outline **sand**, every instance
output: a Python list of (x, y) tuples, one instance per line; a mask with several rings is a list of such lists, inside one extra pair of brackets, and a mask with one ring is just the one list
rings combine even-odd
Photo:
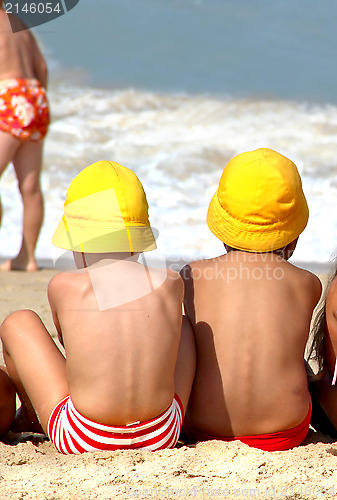
[[(337, 497), (337, 443), (327, 436), (310, 430), (307, 438), (301, 446), (284, 452), (265, 452), (251, 448), (239, 442), (226, 443), (215, 441), (199, 443), (195, 446), (179, 446), (175, 449), (154, 452), (144, 451), (127, 451), (87, 453), (79, 456), (64, 456), (58, 453), (49, 441), (37, 441), (33, 435), (25, 436), (32, 440), (11, 446), (0, 443), (0, 499), (21, 499), (68, 500), (145, 498), (164, 499), (191, 498), (215, 499), (228, 498), (246, 498), (303, 499), (322, 498), (331, 499)], [(45, 269), (35, 273), (0, 273), (0, 321), (13, 310), (31, 308), (38, 312), (54, 338), (56, 334), (49, 311), (46, 290), (49, 279), (55, 274), (55, 270)]]

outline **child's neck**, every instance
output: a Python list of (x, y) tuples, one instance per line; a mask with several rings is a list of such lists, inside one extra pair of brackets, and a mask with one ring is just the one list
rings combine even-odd
[(121, 261), (126, 261), (137, 262), (140, 253), (121, 252), (101, 253), (80, 253), (74, 252), (74, 258), (76, 266), (79, 269), (96, 266), (96, 267), (118, 262)]

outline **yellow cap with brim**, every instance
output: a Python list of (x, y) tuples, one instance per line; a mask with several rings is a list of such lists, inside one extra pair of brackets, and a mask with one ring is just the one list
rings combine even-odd
[(119, 164), (111, 161), (99, 161), (89, 166), (83, 170), (74, 178), (69, 187), (64, 205), (64, 214), (52, 238), (52, 242), (55, 246), (68, 250), (91, 253), (132, 252), (141, 252), (153, 250), (157, 247), (148, 217), (148, 206), (145, 193), (141, 184), (135, 173)]
[(302, 188), (302, 183), (296, 165), (284, 156), (270, 149), (263, 148), (250, 152), (245, 152), (233, 158), (225, 167), (216, 192), (210, 203), (207, 216), (207, 222), (210, 229), (221, 241), (232, 247), (240, 250), (256, 252), (266, 252), (282, 248), (297, 238), (307, 225), (309, 213), (307, 203)]

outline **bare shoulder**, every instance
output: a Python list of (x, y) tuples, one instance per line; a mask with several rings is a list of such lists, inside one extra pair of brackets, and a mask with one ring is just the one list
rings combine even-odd
[(212, 269), (213, 265), (213, 259), (206, 259), (204, 260), (199, 260), (193, 261), (183, 267), (180, 271), (180, 275), (184, 281), (185, 291), (185, 296), (193, 295), (194, 283), (195, 279), (199, 280), (205, 273), (205, 269), (209, 268)]
[(311, 285), (316, 293), (317, 294), (321, 295), (322, 289), (322, 283), (318, 276), (311, 272), (305, 270), (304, 272), (305, 278), (310, 285), (311, 283)]
[(34, 37), (31, 31), (28, 27), (19, 16), (9, 12), (5, 14), (7, 15), (11, 26), (12, 32), (15, 32), (15, 34), (24, 34), (27, 38), (34, 39)]
[(313, 273), (307, 270), (297, 268), (297, 273), (300, 279), (301, 288), (306, 291), (307, 294), (312, 297), (312, 300), (316, 303), (318, 302), (321, 296), (322, 290), (322, 284), (320, 279)]
[(30, 32), (27, 27), (19, 17), (11, 13), (7, 13), (2, 9), (0, 9), (0, 15), (1, 31), (4, 29), (7, 34), (11, 34), (15, 33), (15, 36), (19, 34), (20, 36), (24, 32)]
[(48, 289), (52, 288), (50, 289), (56, 288), (60, 286), (69, 282), (70, 281), (70, 277), (73, 277), (74, 275), (67, 272), (60, 272), (51, 278), (48, 285)]
[(83, 273), (80, 274), (76, 272), (61, 272), (53, 277), (49, 282), (48, 287), (48, 295), (65, 294), (71, 292), (74, 288), (78, 286), (78, 278), (81, 276), (84, 276)]
[(2, 34), (7, 33), (5, 34), (12, 33), (11, 25), (9, 19), (9, 15), (2, 9), (0, 9), (0, 29), (1, 27), (0, 33)]
[(189, 263), (182, 267), (181, 271), (180, 269), (180, 274), (183, 280), (185, 281), (193, 279), (193, 272), (197, 272), (201, 271), (209, 264), (211, 260), (206, 259), (204, 260), (199, 260), (193, 261)]

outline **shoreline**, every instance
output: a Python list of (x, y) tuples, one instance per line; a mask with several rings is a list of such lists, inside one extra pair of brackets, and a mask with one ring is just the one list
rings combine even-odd
[[(40, 270), (45, 270), (43, 269), (60, 271), (74, 268), (72, 257), (69, 253), (62, 261), (58, 260), (55, 265), (54, 260), (49, 258), (37, 258), (37, 263)], [(307, 270), (316, 274), (325, 274), (329, 272), (333, 264), (331, 262), (307, 261), (303, 261), (289, 260), (289, 262), (297, 267)], [(166, 266), (178, 271), (185, 265), (194, 260), (199, 260), (211, 258), (212, 257), (199, 257), (196, 259), (192, 258), (188, 260), (184, 259), (175, 259), (168, 257), (166, 260)], [(0, 263), (1, 263), (11, 258), (11, 257), (0, 256)], [(150, 265), (156, 266), (156, 260), (152, 260)], [(164, 263), (158, 260), (158, 265), (160, 266)]]

